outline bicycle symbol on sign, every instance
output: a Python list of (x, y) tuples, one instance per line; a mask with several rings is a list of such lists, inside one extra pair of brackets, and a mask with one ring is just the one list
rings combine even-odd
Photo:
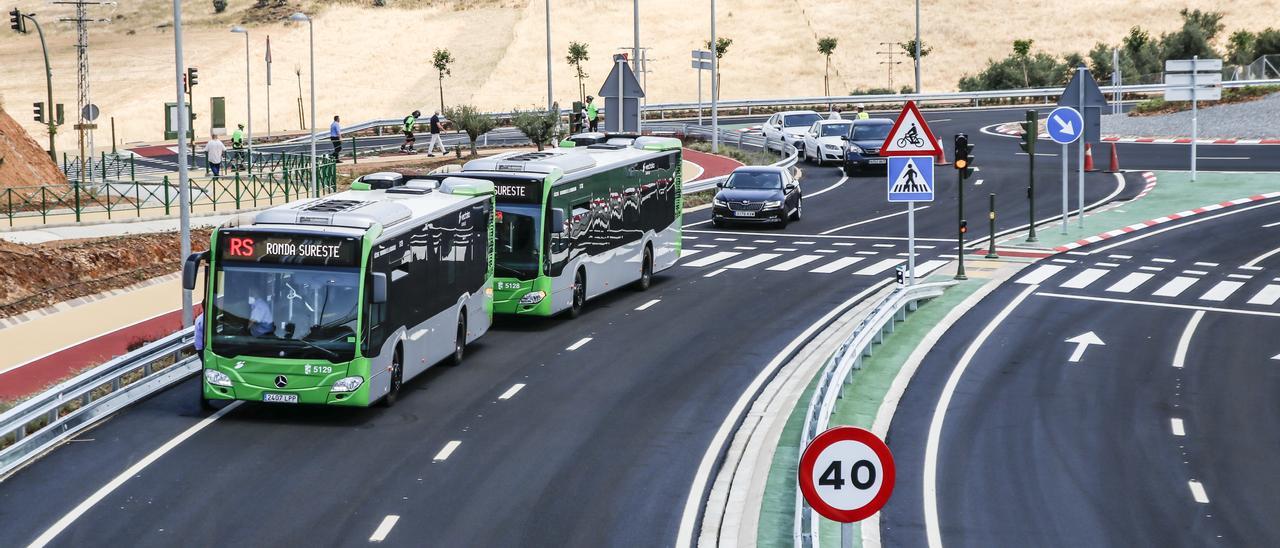
[(904, 136), (900, 138), (896, 141), (897, 147), (904, 148), (909, 144), (915, 147), (919, 148), (924, 146), (924, 141), (919, 136), (917, 126), (913, 123)]

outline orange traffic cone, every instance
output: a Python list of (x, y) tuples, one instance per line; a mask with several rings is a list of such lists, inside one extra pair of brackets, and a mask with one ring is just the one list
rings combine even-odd
[(935, 160), (935, 165), (949, 165), (950, 163), (947, 159), (945, 153), (944, 147), (940, 141), (939, 146)]
[(1116, 173), (1120, 172), (1118, 156), (1116, 143), (1112, 141), (1111, 145), (1110, 156), (1110, 166), (1106, 173)]
[(1092, 155), (1091, 150), (1091, 144), (1085, 143), (1085, 165), (1084, 169), (1088, 172), (1094, 172), (1098, 171), (1095, 166)]

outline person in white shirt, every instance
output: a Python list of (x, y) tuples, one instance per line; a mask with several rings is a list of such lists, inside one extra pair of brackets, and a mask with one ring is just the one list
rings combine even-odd
[(207, 163), (212, 174), (215, 178), (219, 176), (226, 148), (225, 144), (220, 141), (217, 134), (213, 134), (211, 140), (207, 143), (205, 148), (207, 157)]

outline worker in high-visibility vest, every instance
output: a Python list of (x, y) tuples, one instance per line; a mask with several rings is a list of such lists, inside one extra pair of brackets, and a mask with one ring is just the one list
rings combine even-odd
[(420, 111), (416, 110), (404, 118), (402, 130), (405, 136), (405, 141), (400, 148), (400, 152), (413, 152), (416, 139), (414, 133), (417, 119), (421, 116)]
[(233, 152), (232, 159), (232, 169), (239, 170), (243, 164), (245, 160), (243, 124), (238, 124), (237, 128), (232, 134), (231, 139)]
[(863, 104), (858, 104), (856, 107), (856, 119), (861, 120), (869, 119), (869, 113), (866, 112)]
[(587, 96), (587, 107), (586, 107), (589, 126), (589, 131), (593, 132), (597, 131), (599, 118), (597, 106), (593, 102), (594, 96)]

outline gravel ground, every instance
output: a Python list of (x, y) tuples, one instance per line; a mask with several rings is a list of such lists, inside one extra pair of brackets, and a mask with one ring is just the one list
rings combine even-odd
[[(1280, 138), (1280, 93), (1274, 93), (1262, 99), (1244, 103), (1217, 106), (1199, 109), (1199, 138), (1236, 138), (1245, 139), (1268, 138)], [(1103, 115), (1101, 120), (1102, 134), (1126, 137), (1151, 137), (1162, 138), (1191, 136), (1192, 113), (1188, 111), (1155, 116), (1132, 117), (1125, 115)]]

